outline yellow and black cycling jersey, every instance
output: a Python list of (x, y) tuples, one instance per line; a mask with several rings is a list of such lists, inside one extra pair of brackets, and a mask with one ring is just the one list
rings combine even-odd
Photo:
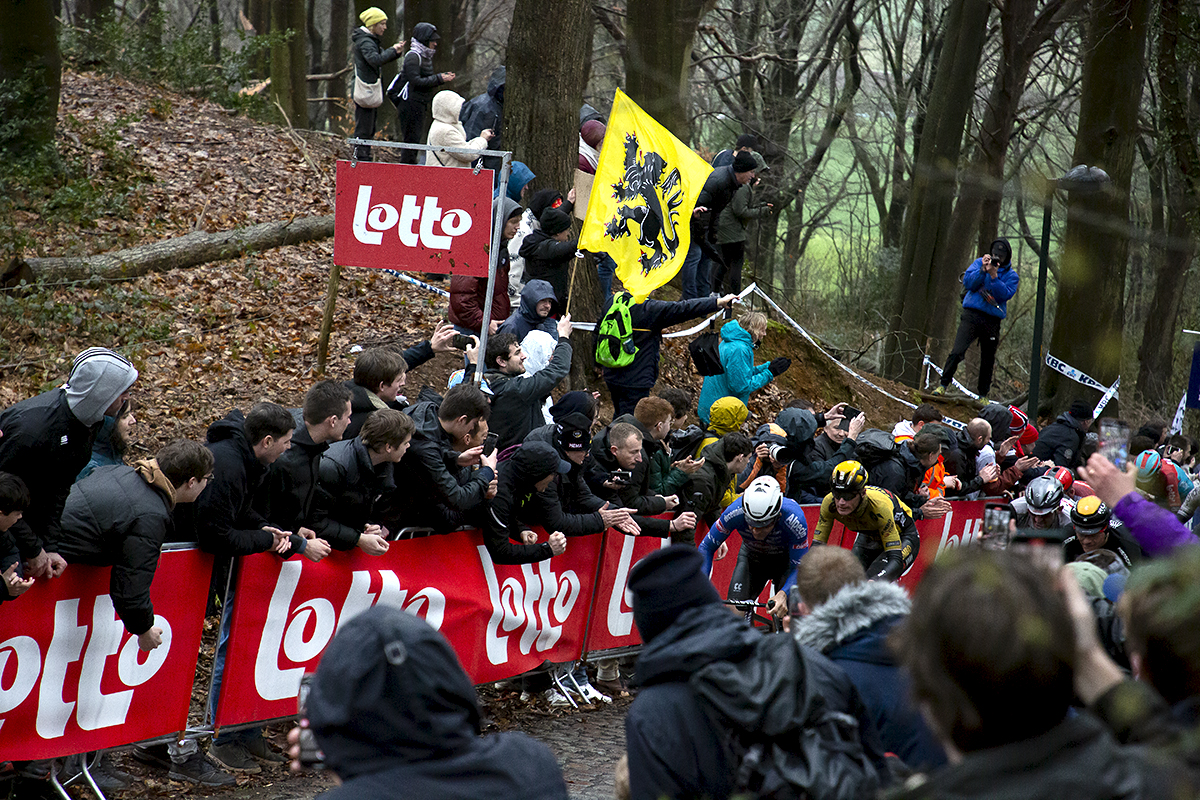
[(840, 522), (848, 529), (877, 540), (885, 551), (902, 550), (900, 521), (905, 517), (911, 520), (912, 510), (889, 491), (875, 487), (868, 487), (862, 499), (854, 511), (847, 515), (838, 515), (832, 494), (827, 495), (822, 502), (819, 517), (813, 537), (814, 542), (827, 544), (834, 522)]

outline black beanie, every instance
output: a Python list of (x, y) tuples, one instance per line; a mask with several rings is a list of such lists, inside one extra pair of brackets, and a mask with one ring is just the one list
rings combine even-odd
[(736, 154), (733, 160), (733, 169), (735, 173), (742, 173), (757, 170), (757, 162), (751, 153), (743, 151)]
[(722, 602), (710, 579), (702, 573), (703, 558), (695, 547), (683, 545), (673, 545), (655, 551), (638, 562), (631, 571), (627, 585), (633, 599), (632, 603), (635, 622), (643, 642), (647, 643), (669, 627), (680, 613), (690, 608)]
[(590, 429), (592, 420), (578, 412), (564, 415), (558, 421), (558, 442), (559, 448), (563, 453), (586, 451), (590, 448), (591, 441)]
[(758, 141), (755, 135), (751, 134), (743, 134), (737, 137), (734, 149), (749, 148), (753, 150), (758, 150)]
[(553, 208), (548, 208), (541, 213), (539, 218), (539, 222), (544, 233), (550, 236), (556, 235), (570, 228), (571, 226), (571, 219), (569, 215), (559, 209)]
[(1093, 418), (1093, 407), (1084, 400), (1076, 400), (1071, 403), (1069, 410), (1070, 415), (1079, 421), (1090, 420)]

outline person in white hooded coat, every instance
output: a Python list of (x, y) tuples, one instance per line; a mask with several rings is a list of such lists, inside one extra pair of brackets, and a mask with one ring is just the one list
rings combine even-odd
[[(432, 102), (433, 120), (426, 143), (431, 146), (465, 148), (479, 152), (485, 150), (495, 133), (490, 129), (484, 130), (480, 135), (468, 141), (462, 124), (458, 118), (465, 100), (462, 96), (453, 91), (445, 90), (435, 95)], [(458, 153), (427, 151), (425, 165), (469, 168), (477, 157), (464, 153)]]

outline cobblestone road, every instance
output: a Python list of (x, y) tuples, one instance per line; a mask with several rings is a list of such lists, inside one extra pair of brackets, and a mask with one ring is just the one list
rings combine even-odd
[(539, 717), (527, 717), (520, 720), (516, 727), (548, 745), (558, 759), (563, 771), (572, 800), (612, 800), (614, 796), (614, 767), (625, 750), (624, 722), (630, 699), (614, 701), (611, 705), (600, 704), (593, 710), (563, 712), (561, 716)]

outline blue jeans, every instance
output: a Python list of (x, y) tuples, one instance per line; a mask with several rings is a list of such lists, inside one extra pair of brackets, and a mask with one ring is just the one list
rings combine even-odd
[(608, 254), (603, 252), (596, 254), (596, 266), (601, 290), (602, 306), (612, 294), (612, 288), (613, 278), (616, 268), (616, 263)]
[[(208, 717), (210, 722), (214, 722), (219, 698), (226, 652), (230, 633), (234, 595), (233, 588), (231, 584), (222, 609), (222, 616), (217, 646), (213, 666), (213, 676), (208, 705)], [(262, 734), (261, 729), (252, 727), (231, 731), (222, 731), (214, 737), (213, 744), (222, 745), (238, 742), (247, 742)]]

